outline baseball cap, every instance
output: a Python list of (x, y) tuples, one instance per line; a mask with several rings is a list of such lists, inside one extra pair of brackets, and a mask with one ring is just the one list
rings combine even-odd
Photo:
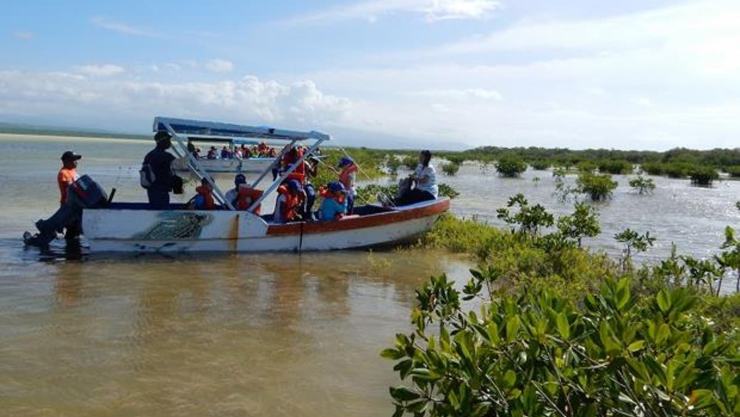
[(68, 150), (63, 153), (60, 159), (63, 161), (66, 160), (78, 160), (82, 158), (82, 156), (73, 152)]

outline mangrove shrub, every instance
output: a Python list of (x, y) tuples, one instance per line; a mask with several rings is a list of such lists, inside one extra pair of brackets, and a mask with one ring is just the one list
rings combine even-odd
[[(383, 350), (381, 355), (396, 362), (394, 368), (406, 385), (389, 388), (395, 407), (394, 416), (541, 416), (735, 416), (740, 407), (738, 389), (737, 338), (717, 331), (698, 316), (700, 300), (695, 292), (685, 288), (664, 288), (653, 294), (636, 294), (629, 278), (619, 280), (607, 279), (599, 291), (580, 295), (576, 301), (556, 295), (546, 289), (526, 289), (514, 296), (507, 295), (495, 285), (500, 276), (495, 266), (471, 271), (472, 277), (461, 292), (444, 275), (434, 277), (417, 291), (417, 304), (411, 314), (413, 332), (397, 334), (394, 347)], [(463, 301), (479, 299), (480, 309), (464, 310)]]
[(497, 171), (501, 176), (508, 177), (517, 177), (526, 170), (527, 164), (521, 159), (512, 155), (508, 155), (510, 156), (505, 156), (496, 161), (495, 167)]
[(688, 174), (691, 180), (691, 184), (702, 186), (711, 186), (714, 180), (718, 179), (719, 175), (715, 169), (711, 167), (701, 166), (693, 166), (688, 170)]
[(630, 179), (629, 182), (630, 187), (631, 187), (641, 195), (649, 194), (653, 192), (655, 188), (655, 183), (651, 178), (647, 178), (639, 174), (638, 176)]
[(601, 201), (611, 198), (613, 191), (617, 187), (618, 183), (612, 180), (611, 176), (607, 174), (594, 174), (587, 172), (581, 172), (576, 181), (576, 185), (579, 192), (588, 195), (592, 201)]
[(441, 166), (442, 170), (444, 174), (450, 176), (454, 176), (459, 171), (460, 165), (456, 163), (450, 162), (451, 163), (446, 163)]

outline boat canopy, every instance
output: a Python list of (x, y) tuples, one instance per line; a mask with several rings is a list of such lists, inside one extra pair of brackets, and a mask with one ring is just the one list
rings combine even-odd
[(253, 188), (273, 170), (289, 149), (295, 146), (297, 142), (308, 141), (307, 148), (303, 154), (284, 171), (276, 177), (260, 198), (255, 201), (247, 210), (251, 212), (271, 193), (309, 156), (314, 154), (322, 142), (330, 140), (330, 136), (321, 132), (313, 131), (304, 132), (264, 127), (257, 127), (224, 123), (162, 117), (155, 117), (153, 125), (153, 132), (167, 132), (173, 137), (172, 151), (179, 157), (188, 159), (188, 168), (200, 178), (207, 181), (211, 186), (218, 201), (231, 210), (235, 209), (232, 203), (226, 199), (224, 194), (213, 179), (194, 156), (188, 151), (185, 139), (202, 140), (209, 138), (230, 142), (239, 139), (281, 140), (288, 142), (274, 159), (271, 165), (265, 169), (252, 185)]
[(233, 138), (211, 137), (205, 137), (188, 135), (188, 139), (194, 142), (211, 143), (229, 143), (233, 145), (257, 145), (262, 141), (258, 140), (245, 138)]
[(260, 127), (184, 119), (164, 117), (155, 117), (153, 125), (153, 132), (168, 131), (168, 126), (176, 133), (183, 136), (191, 137), (195, 140), (204, 140), (209, 139), (214, 140), (231, 141), (238, 138), (247, 138), (273, 140), (293, 141), (316, 140), (326, 141), (330, 139), (330, 135), (315, 131), (308, 132), (279, 129), (268, 127)]

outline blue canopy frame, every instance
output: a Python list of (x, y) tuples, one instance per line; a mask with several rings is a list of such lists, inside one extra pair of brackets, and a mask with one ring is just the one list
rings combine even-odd
[(216, 196), (222, 203), (231, 210), (235, 209), (231, 202), (227, 201), (224, 194), (206, 171), (200, 164), (187, 150), (186, 141), (189, 136), (202, 137), (223, 138), (227, 140), (233, 140), (239, 138), (254, 138), (268, 140), (280, 140), (289, 142), (281, 151), (270, 166), (259, 177), (252, 186), (255, 187), (272, 169), (274, 164), (281, 159), (286, 152), (299, 141), (314, 141), (301, 158), (296, 161), (267, 188), (261, 197), (250, 206), (247, 211), (253, 212), (259, 204), (283, 182), (306, 158), (314, 153), (322, 142), (330, 140), (330, 136), (321, 132), (313, 131), (306, 132), (289, 130), (214, 122), (164, 117), (155, 117), (153, 125), (153, 132), (168, 132), (179, 146), (172, 148), (178, 156), (188, 158), (188, 165), (192, 171), (202, 179), (206, 179), (213, 188)]

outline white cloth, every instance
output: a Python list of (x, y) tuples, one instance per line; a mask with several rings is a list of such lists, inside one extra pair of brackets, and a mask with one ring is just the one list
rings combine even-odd
[(226, 199), (229, 203), (234, 204), (238, 196), (238, 190), (237, 188), (233, 188), (226, 193), (225, 196)]
[(417, 181), (417, 189), (431, 193), (435, 198), (438, 198), (438, 187), (436, 177), (436, 171), (434, 167), (430, 164), (429, 166), (425, 167), (419, 163), (415, 171), (415, 177)]

